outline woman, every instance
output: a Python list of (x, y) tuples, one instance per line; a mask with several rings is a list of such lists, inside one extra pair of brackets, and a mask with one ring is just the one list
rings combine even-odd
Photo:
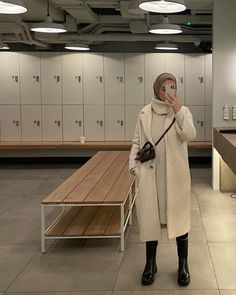
[[(190, 282), (190, 274), (188, 268), (187, 258), (188, 254), (188, 232), (190, 228), (190, 199), (191, 191), (190, 174), (188, 162), (187, 143), (195, 138), (196, 133), (191, 114), (188, 108), (180, 105), (180, 102), (176, 93), (177, 85), (175, 77), (168, 73), (163, 73), (157, 77), (153, 85), (154, 95), (150, 104), (146, 105), (140, 112), (138, 117), (129, 160), (129, 168), (130, 172), (136, 175), (138, 186), (138, 193), (136, 201), (137, 214), (140, 231), (140, 239), (146, 242), (146, 263), (142, 278), (142, 285), (149, 285), (153, 283), (154, 279), (154, 275), (157, 271), (156, 260), (156, 251), (158, 242), (161, 238), (161, 227), (167, 227), (168, 239), (176, 238), (177, 244), (177, 251), (179, 260), (178, 271), (178, 284), (181, 286), (187, 286)], [(171, 123), (175, 117), (175, 122), (160, 142), (155, 147), (155, 158), (142, 163), (135, 159), (138, 150), (148, 141), (154, 145)], [(175, 88), (174, 94), (167, 93), (168, 84)]]

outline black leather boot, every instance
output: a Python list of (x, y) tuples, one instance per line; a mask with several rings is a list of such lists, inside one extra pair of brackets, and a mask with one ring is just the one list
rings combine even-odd
[(178, 284), (181, 286), (185, 286), (189, 285), (190, 281), (190, 274), (189, 272), (187, 259), (188, 255), (188, 237), (184, 238), (179, 237), (176, 239), (177, 245), (177, 249), (179, 261), (178, 270)]
[(159, 241), (149, 241), (147, 242), (146, 243), (146, 263), (145, 268), (142, 275), (142, 284), (145, 285), (149, 285), (153, 283), (155, 278), (154, 279), (154, 275), (157, 271), (156, 258), (156, 253), (158, 242)]

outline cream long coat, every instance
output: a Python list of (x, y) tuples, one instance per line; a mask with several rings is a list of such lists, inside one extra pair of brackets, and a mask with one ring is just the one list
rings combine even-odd
[[(190, 203), (191, 189), (190, 174), (188, 162), (187, 142), (195, 138), (196, 132), (193, 122), (191, 113), (187, 107), (182, 106), (179, 112), (175, 115), (172, 110), (167, 115), (164, 128), (166, 130), (175, 116), (177, 120), (165, 136), (166, 162), (166, 175), (164, 175), (166, 182), (167, 218), (168, 239), (170, 239), (187, 233), (190, 229)], [(161, 228), (159, 216), (158, 204), (156, 186), (156, 168), (154, 159), (143, 163), (135, 160), (138, 149), (142, 147), (147, 140), (154, 144), (151, 135), (151, 129), (152, 113), (151, 104), (148, 104), (140, 111), (137, 122), (129, 159), (129, 168), (130, 172), (134, 168), (138, 183), (138, 190), (136, 202), (137, 214), (140, 231), (140, 237), (141, 241), (146, 241), (157, 240), (161, 238)], [(182, 122), (181, 129), (178, 122)]]

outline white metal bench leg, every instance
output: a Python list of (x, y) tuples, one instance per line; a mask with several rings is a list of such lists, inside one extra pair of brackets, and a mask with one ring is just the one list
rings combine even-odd
[(41, 252), (44, 253), (45, 251), (45, 235), (44, 237), (45, 233), (45, 209), (43, 203), (41, 206)]
[(132, 225), (132, 201), (133, 191), (133, 187), (131, 187), (129, 194), (129, 211), (131, 211), (130, 214), (129, 221), (129, 225)]
[(121, 216), (120, 223), (120, 234), (121, 240), (120, 251), (123, 252), (124, 250), (124, 205), (123, 203), (120, 207), (121, 211), (120, 209), (120, 218)]

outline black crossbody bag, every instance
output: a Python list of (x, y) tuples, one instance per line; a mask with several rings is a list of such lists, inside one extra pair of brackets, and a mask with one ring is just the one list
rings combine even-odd
[(155, 147), (161, 140), (170, 129), (174, 123), (175, 121), (175, 117), (170, 125), (158, 140), (155, 144), (154, 147), (149, 141), (145, 143), (143, 147), (142, 148), (138, 150), (137, 155), (135, 159), (136, 160), (140, 161), (142, 163), (152, 159), (155, 158)]

